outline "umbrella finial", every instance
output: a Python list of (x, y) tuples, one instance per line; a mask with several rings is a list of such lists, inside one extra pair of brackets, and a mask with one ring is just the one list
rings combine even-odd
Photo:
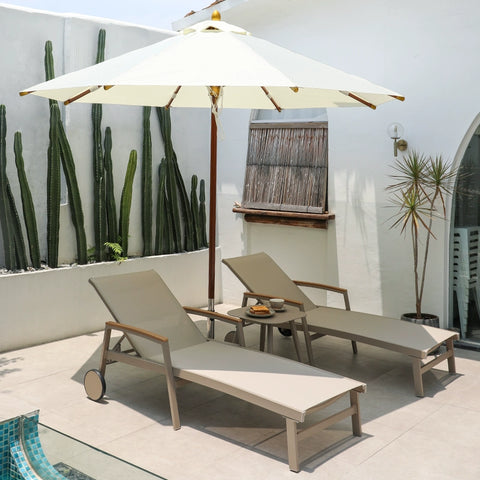
[(214, 10), (212, 13), (211, 19), (216, 21), (220, 21), (221, 19), (221, 15), (219, 11), (218, 10)]

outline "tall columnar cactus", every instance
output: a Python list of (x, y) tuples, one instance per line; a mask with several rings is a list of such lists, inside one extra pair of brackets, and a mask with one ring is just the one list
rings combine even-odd
[(191, 191), (190, 200), (192, 216), (193, 228), (195, 233), (194, 238), (195, 243), (194, 245), (195, 249), (201, 248), (201, 233), (199, 219), (199, 206), (197, 193), (198, 179), (197, 175), (192, 175), (191, 180)]
[(119, 229), (120, 243), (124, 255), (128, 257), (128, 247), (129, 225), (130, 214), (132, 199), (133, 182), (137, 164), (137, 152), (133, 149), (130, 154), (129, 160), (126, 172), (124, 184), (122, 192), (120, 210), (120, 222)]
[[(77, 250), (77, 262), (81, 264), (87, 263), (87, 247), (83, 211), (72, 152), (67, 137), (61, 118), (58, 102), (54, 100), (50, 100), (50, 109), (54, 108), (58, 110), (57, 123), (60, 157), (67, 185), (70, 210), (73, 225), (75, 230)], [(50, 80), (54, 78), (54, 66), (52, 46), (51, 42), (47, 41), (45, 45), (45, 66), (46, 80)], [(60, 185), (54, 189), (60, 189)], [(47, 183), (54, 180), (50, 179)], [(50, 121), (53, 121), (51, 116)]]
[(144, 107), (143, 112), (143, 138), (142, 161), (142, 230), (144, 246), (143, 249), (143, 255), (148, 256), (152, 254), (152, 218), (153, 214), (152, 195), (152, 144), (150, 122), (151, 107)]
[(112, 154), (111, 156), (112, 148), (112, 136), (110, 127), (107, 127), (105, 131), (104, 146), (104, 156), (105, 178), (106, 203), (107, 225), (107, 235), (109, 243), (114, 243), (118, 242), (118, 228), (114, 187), (113, 171)]
[(60, 189), (60, 167), (61, 161), (59, 143), (59, 107), (52, 103), (50, 111), (50, 126), (49, 137), (50, 141), (48, 149), (47, 189), (47, 262), (50, 267), (54, 268), (58, 266), (59, 225), (61, 192)]
[[(207, 232), (206, 204), (205, 185), (205, 181), (202, 179), (200, 182), (200, 194), (199, 198), (200, 202), (199, 211), (199, 217), (201, 237), (201, 243), (200, 247), (208, 247)], [(214, 242), (214, 239), (209, 239)]]
[[(194, 250), (194, 234), (192, 214), (189, 200), (185, 186), (178, 164), (171, 137), (171, 125), (170, 110), (158, 107), (157, 112), (158, 117), (165, 150), (165, 155), (167, 162), (167, 185), (168, 199), (171, 203), (174, 217), (174, 232), (177, 249), (179, 252), (182, 248), (188, 251)], [(179, 194), (181, 215), (183, 219), (184, 235), (184, 242), (181, 241), (181, 232), (178, 201), (177, 196), (177, 190)]]
[(22, 138), (20, 132), (16, 132), (14, 138), (14, 146), (15, 160), (22, 201), (22, 206), (24, 219), (29, 247), (30, 257), (33, 268), (41, 268), (40, 252), (36, 219), (34, 204), (24, 167), (24, 163), (22, 149)]
[(171, 204), (168, 200), (167, 195), (167, 162), (165, 158), (163, 158), (159, 167), (159, 187), (157, 201), (157, 214), (155, 248), (155, 254), (170, 254), (176, 252), (174, 238), (173, 211), (172, 213)]
[(66, 183), (71, 216), (76, 235), (77, 255), (77, 262), (80, 264), (86, 264), (88, 260), (87, 255), (87, 245), (84, 224), (84, 217), (79, 189), (76, 174), (75, 166), (72, 152), (62, 123), (60, 117), (60, 113), (57, 103), (51, 107), (58, 110), (58, 118), (59, 125), (58, 132), (61, 160)]
[[(105, 248), (107, 224), (105, 201), (105, 180), (104, 161), (102, 145), (101, 120), (102, 120), (102, 104), (92, 104), (92, 111), (93, 139), (93, 160), (94, 182), (94, 221), (95, 243), (95, 254), (97, 261), (101, 261), (105, 260)], [(96, 62), (97, 64), (103, 62), (104, 58), (105, 44), (105, 30), (100, 28), (98, 39)]]
[(8, 190), (7, 186), (8, 182), (6, 170), (6, 133), (7, 129), (6, 120), (6, 109), (5, 105), (0, 105), (0, 222), (2, 230), (5, 258), (5, 265), (8, 270), (11, 270), (15, 268), (15, 244), (13, 232), (13, 226), (11, 220), (11, 213), (9, 207)]
[(25, 246), (21, 224), (16, 206), (14, 197), (9, 184), (8, 177), (7, 179), (7, 183), (8, 209), (9, 207), (13, 234), (15, 250), (15, 269), (27, 269), (27, 262)]

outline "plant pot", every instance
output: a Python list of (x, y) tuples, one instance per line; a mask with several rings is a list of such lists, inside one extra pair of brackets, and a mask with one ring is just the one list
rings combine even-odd
[(417, 318), (416, 313), (406, 313), (401, 315), (401, 320), (408, 321), (414, 323), (430, 326), (434, 327), (439, 328), (439, 318), (437, 315), (425, 313), (421, 313), (422, 318)]

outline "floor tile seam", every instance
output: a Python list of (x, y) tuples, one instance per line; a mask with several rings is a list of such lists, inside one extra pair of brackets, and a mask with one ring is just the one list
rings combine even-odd
[[(121, 458), (121, 453), (116, 451), (115, 447), (110, 445), (123, 439), (129, 439), (134, 435), (146, 429), (151, 428), (152, 425), (146, 425), (135, 430), (128, 431), (128, 433), (119, 436), (111, 439), (105, 442), (100, 443), (95, 445), (95, 447), (108, 453), (114, 456)], [(228, 442), (235, 446), (235, 453), (242, 452), (246, 447), (248, 450), (249, 446), (247, 445), (239, 444)], [(215, 463), (222, 459), (229, 458), (232, 454), (232, 452), (228, 452), (212, 461), (211, 465), (215, 465)], [(212, 435), (212, 432), (200, 428), (190, 427), (192, 429), (207, 435)], [(153, 470), (143, 465), (137, 465), (144, 469), (152, 471)], [(161, 473), (157, 473), (157, 475), (162, 475)], [(185, 427), (189, 427), (186, 424)]]
[(43, 374), (30, 378), (18, 381), (15, 381), (12, 385), (12, 386), (16, 386), (23, 385), (27, 383), (31, 383), (40, 380), (55, 376), (61, 373), (68, 372), (72, 370), (71, 367), (65, 367), (52, 372), (50, 372)]
[(420, 424), (445, 407), (445, 404), (439, 404), (437, 408), (426, 416), (404, 431), (403, 431), (386, 443), (380, 447), (373, 453), (359, 463), (359, 465), (365, 463), (391, 445), (406, 435), (410, 433)]
[[(125, 429), (125, 433), (123, 433), (117, 436), (112, 436), (112, 438), (102, 442), (89, 441), (81, 440), (100, 450), (102, 450), (115, 456), (119, 455), (111, 448), (108, 446), (113, 443), (132, 436), (148, 428), (150, 428), (157, 422), (152, 422), (151, 424), (145, 425), (134, 430)], [(92, 435), (96, 432), (92, 431)], [(71, 436), (74, 437), (74, 435)]]
[(447, 402), (442, 405), (447, 406), (448, 406), (471, 412), (476, 414), (480, 414), (480, 406), (477, 408), (472, 407), (470, 406), (466, 406), (456, 403), (452, 403), (452, 401), (449, 401)]

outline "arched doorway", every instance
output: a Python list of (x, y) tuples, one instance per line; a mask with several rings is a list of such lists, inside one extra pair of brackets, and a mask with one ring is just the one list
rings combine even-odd
[(458, 171), (452, 205), (452, 224), (450, 250), (450, 305), (449, 326), (458, 329), (462, 341), (480, 346), (480, 214), (480, 115), (474, 123), (469, 133), (465, 138), (463, 155), (458, 165)]

